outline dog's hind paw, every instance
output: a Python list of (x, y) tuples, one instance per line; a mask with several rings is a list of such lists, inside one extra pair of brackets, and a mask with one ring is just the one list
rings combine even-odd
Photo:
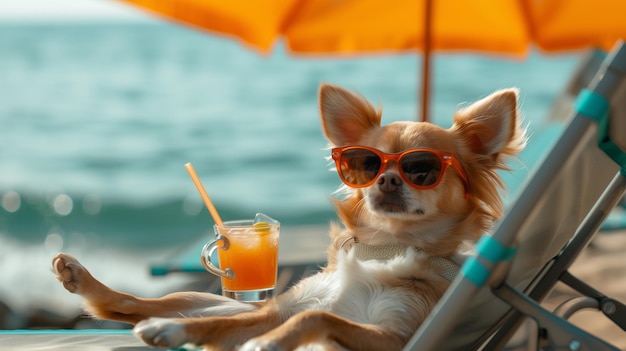
[(151, 318), (140, 322), (133, 329), (134, 334), (148, 344), (154, 346), (172, 348), (179, 348), (187, 342), (187, 336), (184, 330), (184, 326), (172, 319), (162, 318)]
[(283, 351), (283, 348), (269, 340), (257, 339), (251, 339), (239, 348), (239, 351)]

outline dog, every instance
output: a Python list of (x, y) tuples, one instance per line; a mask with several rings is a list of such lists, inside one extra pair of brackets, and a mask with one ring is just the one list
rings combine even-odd
[(53, 271), (66, 289), (83, 297), (86, 311), (98, 318), (134, 323), (134, 333), (149, 345), (172, 348), (193, 344), (212, 350), (379, 350), (401, 350), (419, 327), (450, 284), (459, 269), (455, 258), (464, 242), (473, 242), (490, 228), (503, 212), (500, 190), (504, 185), (495, 170), (506, 169), (505, 158), (514, 156), (523, 149), (526, 139), (518, 113), (518, 91), (513, 88), (498, 91), (455, 112), (453, 124), (448, 130), (426, 122), (395, 122), (381, 126), (382, 109), (373, 107), (363, 96), (332, 84), (322, 84), (318, 93), (323, 132), (331, 144), (331, 155), (343, 184), (343, 197), (334, 200), (340, 222), (331, 224), (327, 266), (318, 273), (303, 279), (285, 292), (262, 303), (243, 303), (218, 295), (196, 292), (179, 292), (155, 299), (140, 298), (111, 289), (96, 279), (72, 256), (61, 253), (52, 260)]

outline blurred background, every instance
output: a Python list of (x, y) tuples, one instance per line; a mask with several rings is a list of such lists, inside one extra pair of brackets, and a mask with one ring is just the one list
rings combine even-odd
[[(100, 0), (25, 0), (0, 3), (0, 319), (2, 329), (46, 326), (46, 318), (72, 317), (79, 313), (79, 299), (65, 291), (50, 272), (50, 261), (59, 250), (75, 255), (102, 280), (119, 289), (152, 297), (190, 284), (190, 278), (181, 274), (156, 279), (149, 276), (148, 265), (211, 235), (213, 223), (183, 165), (191, 161), (224, 219), (250, 218), (261, 211), (281, 221), (283, 228), (319, 227), (319, 235), (326, 235), (325, 228), (335, 217), (329, 199), (341, 181), (329, 167), (327, 145), (320, 128), (316, 93), (320, 82), (331, 82), (359, 92), (383, 108), (383, 121), (416, 120), (419, 114), (420, 56), (410, 52), (399, 54), (372, 54), (349, 57), (296, 57), (287, 53), (281, 42), (265, 56), (231, 39), (164, 21), (122, 3)], [(459, 52), (438, 54), (433, 61), (430, 120), (447, 128), (458, 105), (480, 99), (496, 89), (514, 86), (520, 88), (521, 112), (530, 128), (545, 121), (551, 103), (565, 86), (579, 58), (580, 51), (547, 56), (532, 48), (525, 57), (516, 59)]]

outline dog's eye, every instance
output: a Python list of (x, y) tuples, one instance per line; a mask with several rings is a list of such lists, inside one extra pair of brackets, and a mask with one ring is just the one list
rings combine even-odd
[(414, 155), (407, 155), (402, 161), (402, 168), (406, 176), (415, 184), (425, 186), (433, 184), (438, 178), (441, 171), (441, 162), (437, 156), (426, 153), (417, 153)]
[(407, 157), (403, 159), (402, 166), (405, 173), (426, 173), (430, 172), (434, 170), (440, 170), (441, 166), (438, 158), (422, 157)]
[(380, 158), (376, 156), (369, 156), (363, 158), (361, 168), (362, 170), (372, 172), (378, 172), (378, 171), (380, 167)]
[(381, 165), (381, 161), (379, 157), (371, 152), (366, 150), (351, 150), (351, 152), (344, 154), (344, 160), (348, 163), (350, 170), (360, 171), (373, 172), (377, 173)]
[(409, 162), (411, 163), (406, 163), (403, 165), (403, 169), (405, 173), (415, 174), (419, 174), (428, 173), (434, 170), (435, 168), (433, 163), (421, 162)]

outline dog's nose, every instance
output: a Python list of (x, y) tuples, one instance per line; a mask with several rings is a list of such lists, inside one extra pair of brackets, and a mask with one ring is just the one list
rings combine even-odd
[(391, 172), (385, 172), (378, 178), (377, 183), (379, 185), (379, 189), (383, 192), (395, 192), (402, 183), (402, 181), (399, 175), (395, 173)]

